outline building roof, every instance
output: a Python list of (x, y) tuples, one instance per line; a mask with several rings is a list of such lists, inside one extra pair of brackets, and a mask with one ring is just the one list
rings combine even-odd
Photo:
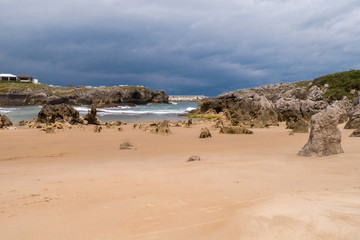
[(18, 77), (16, 75), (4, 73), (0, 73), (0, 77)]
[(33, 77), (28, 75), (19, 75), (16, 77), (21, 78), (29, 78), (33, 79)]

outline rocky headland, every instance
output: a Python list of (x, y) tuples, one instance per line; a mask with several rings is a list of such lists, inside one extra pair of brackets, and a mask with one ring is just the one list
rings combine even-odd
[(17, 106), (30, 105), (59, 104), (82, 105), (90, 105), (94, 104), (99, 107), (108, 106), (140, 104), (157, 103), (168, 103), (168, 96), (163, 90), (155, 91), (145, 87), (139, 86), (120, 86), (108, 87), (88, 88), (84, 87), (80, 88), (56, 87), (41, 84), (9, 83), (0, 82), (0, 106)]
[(347, 124), (347, 128), (357, 128), (359, 124), (359, 102), (360, 76), (360, 70), (353, 70), (324, 76), (310, 81), (302, 81), (291, 83), (280, 83), (267, 85), (248, 89), (242, 89), (224, 93), (214, 97), (201, 100), (198, 107), (192, 114), (209, 115), (221, 115), (224, 121), (227, 125), (260, 128), (271, 126), (276, 126), (280, 122), (286, 121), (287, 128), (296, 130), (293, 132), (308, 132), (309, 123), (312, 116), (323, 110), (332, 103), (343, 110), (339, 118), (339, 123), (345, 123), (350, 117), (351, 123)]

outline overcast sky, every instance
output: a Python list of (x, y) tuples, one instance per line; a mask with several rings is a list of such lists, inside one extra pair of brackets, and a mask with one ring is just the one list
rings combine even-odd
[(142, 85), (155, 89), (162, 89), (171, 94), (203, 94), (212, 96), (227, 91), (278, 82), (312, 79), (318, 76), (339, 71), (360, 68), (360, 0), (165, 0), (64, 0), (60, 1), (48, 0), (0, 0), (0, 73), (28, 74), (38, 78), (42, 83), (65, 85), (71, 83), (75, 85), (117, 85), (121, 84)]

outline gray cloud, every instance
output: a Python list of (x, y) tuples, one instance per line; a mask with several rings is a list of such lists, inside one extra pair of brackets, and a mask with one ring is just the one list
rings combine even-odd
[(249, 87), (274, 82), (310, 79), (323, 74), (354, 68), (360, 68), (358, 44), (360, 40), (360, 2), (353, 0), (338, 1), (332, 0), (319, 0), (315, 1), (257, 0), (200, 0), (184, 1), (156, 0), (152, 1), (138, 0), (127, 1), (121, 0), (65, 0), (57, 2), (40, 0), (0, 0), (0, 5), (3, 11), (0, 17), (0, 72), (29, 73), (39, 78), (42, 82), (65, 85), (69, 83), (93, 85), (138, 84), (157, 89), (163, 89), (170, 93), (201, 93), (212, 95), (238, 88)]

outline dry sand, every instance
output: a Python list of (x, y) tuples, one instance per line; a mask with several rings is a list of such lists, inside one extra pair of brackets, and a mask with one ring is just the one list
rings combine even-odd
[[(118, 132), (114, 129), (105, 129), (100, 133), (93, 133), (90, 127), (84, 130), (74, 129), (61, 131), (57, 134), (46, 134), (35, 129), (0, 130), (0, 239), (8, 240), (15, 239), (123, 239), (207, 239), (245, 239), (287, 239), (360, 239), (360, 138), (348, 138), (352, 130), (343, 130), (343, 146), (345, 153), (321, 158), (310, 158), (295, 156), (308, 139), (308, 134), (289, 135), (284, 125), (267, 129), (254, 129), (255, 135), (220, 135), (215, 131), (211, 131), (213, 137), (209, 139), (198, 139), (202, 124), (188, 128), (171, 128), (173, 134), (169, 136), (154, 135), (125, 125), (125, 132)], [(125, 139), (133, 143), (137, 150), (119, 150), (120, 145)], [(192, 155), (201, 155), (201, 161), (193, 162), (185, 161)]]

